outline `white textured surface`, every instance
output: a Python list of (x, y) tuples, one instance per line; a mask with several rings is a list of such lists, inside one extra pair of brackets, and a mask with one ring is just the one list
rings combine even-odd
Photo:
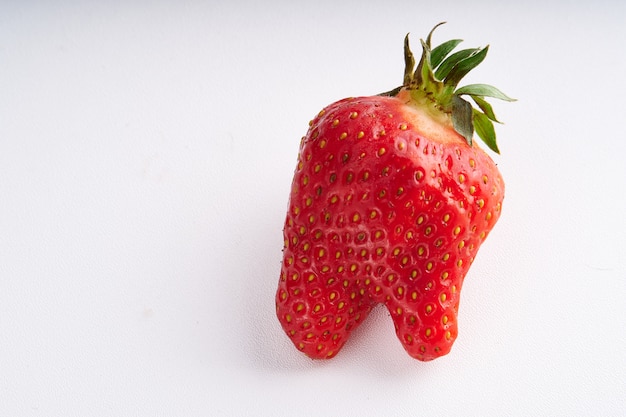
[[(626, 197), (624, 110), (626, 57), (623, 51), (625, 2), (525, 2), (512, 7), (503, 2), (329, 2), (231, 2), (66, 2), (4, 1), (0, 6), (0, 415), (5, 416), (431, 416), (626, 416)], [(508, 185), (504, 213), (471, 270), (463, 289), (459, 337), (450, 355), (428, 364), (410, 359), (396, 341), (391, 321), (383, 309), (377, 309), (334, 360), (314, 363), (295, 351), (278, 325), (273, 306), (282, 246), (281, 229), (299, 140), (310, 118), (323, 106), (345, 96), (373, 94), (390, 89), (402, 79), (402, 37), (410, 30), (415, 44), (440, 19), (450, 22), (436, 32), (435, 42), (462, 36), (466, 47), (491, 44), (490, 56), (466, 81), (492, 83), (520, 100), (515, 104), (494, 103), (497, 115), (507, 123), (498, 129), (502, 156), (496, 157)]]

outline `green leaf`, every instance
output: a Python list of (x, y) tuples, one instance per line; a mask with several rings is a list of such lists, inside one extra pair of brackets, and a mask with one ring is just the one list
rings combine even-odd
[(471, 96), (474, 101), (486, 116), (491, 120), (495, 122), (500, 123), (497, 119), (490, 104), (480, 96), (471, 95)]
[(467, 85), (456, 90), (455, 94), (461, 95), (466, 94), (474, 96), (490, 97), (510, 102), (516, 101), (516, 99), (511, 98), (495, 87), (485, 84), (470, 84), (472, 85)]
[(448, 86), (454, 86), (454, 89), (463, 77), (482, 62), (486, 56), (489, 47), (487, 47), (480, 49), (475, 53), (464, 59), (458, 62), (449, 72), (444, 79), (444, 83)]
[(477, 134), (490, 149), (495, 152), (499, 154), (499, 150), (497, 146), (495, 130), (492, 122), (485, 114), (473, 108), (473, 124)]
[(409, 45), (409, 34), (406, 34), (404, 41), (404, 52), (405, 68), (403, 85), (409, 85), (412, 80), (413, 76), (413, 72), (415, 65), (415, 59)]
[(472, 117), (473, 109), (470, 103), (456, 95), (452, 97), (452, 111), (451, 116), (454, 128), (460, 135), (464, 137), (468, 145), (472, 146), (473, 135), (474, 127), (472, 121)]
[(433, 68), (438, 67), (444, 59), (456, 46), (463, 41), (460, 39), (453, 39), (435, 47), (431, 52), (431, 63)]
[(415, 70), (412, 80), (412, 84), (416, 86), (421, 86), (428, 94), (438, 95), (443, 87), (443, 83), (436, 79), (432, 71), (432, 67), (430, 61), (430, 49), (422, 39), (421, 41), (423, 50), (421, 58)]
[(442, 25), (446, 23), (445, 21), (443, 22), (441, 22), (434, 26), (429, 33), (426, 39), (425, 43), (428, 47), (430, 50), (431, 46), (431, 41), (432, 35), (437, 28)]
[(446, 77), (455, 65), (459, 62), (478, 52), (480, 50), (477, 48), (473, 48), (471, 49), (466, 49), (458, 51), (451, 55), (442, 62), (435, 71), (435, 75), (437, 79), (442, 80)]

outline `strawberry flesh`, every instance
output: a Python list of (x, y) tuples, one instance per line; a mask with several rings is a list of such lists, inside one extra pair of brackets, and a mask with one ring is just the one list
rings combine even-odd
[(425, 361), (447, 354), (457, 336), (457, 313), (463, 280), (481, 244), (500, 216), (505, 184), (491, 158), (477, 146), (471, 146), (453, 129), (449, 120), (433, 120), (433, 113), (414, 107), (400, 94), (396, 97), (375, 96), (345, 99), (327, 106), (311, 123), (306, 136), (302, 139), (284, 229), (284, 254), (276, 300), (277, 316), (284, 330), (297, 348), (312, 358), (331, 358), (339, 352), (351, 333), (364, 321), (375, 305), (384, 303), (392, 318), (398, 338), (411, 357)]

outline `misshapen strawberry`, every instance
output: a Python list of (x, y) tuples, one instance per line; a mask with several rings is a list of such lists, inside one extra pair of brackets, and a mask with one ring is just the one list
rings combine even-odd
[[(461, 40), (449, 41), (431, 50), (431, 32), (422, 44), (423, 52), (417, 68), (406, 37), (405, 42), (406, 69), (403, 86), (383, 95), (344, 99), (325, 108), (311, 122), (306, 136), (302, 139), (284, 229), (284, 256), (276, 298), (277, 317), (296, 347), (312, 358), (331, 358), (337, 354), (355, 328), (362, 323), (375, 305), (383, 303), (390, 312), (398, 338), (408, 353), (419, 360), (430, 360), (448, 353), (457, 335), (457, 313), (463, 280), (480, 246), (500, 216), (505, 184), (493, 160), (472, 141), (474, 129), (491, 150), (498, 152), (493, 125), (496, 118), (485, 97), (512, 100), (494, 87), (478, 84), (457, 88), (459, 80), (484, 59), (487, 48), (468, 49), (451, 53)], [(470, 96), (476, 108), (460, 96)]]

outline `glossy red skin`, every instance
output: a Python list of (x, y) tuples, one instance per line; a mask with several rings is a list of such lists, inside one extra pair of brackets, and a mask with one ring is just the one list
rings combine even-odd
[(414, 126), (407, 106), (397, 98), (376, 96), (346, 99), (329, 105), (312, 121), (306, 136), (302, 140), (284, 229), (285, 249), (276, 300), (277, 315), (285, 331), (297, 348), (312, 358), (331, 358), (339, 352), (351, 332), (361, 324), (375, 305), (382, 303), (389, 309), (399, 341), (413, 358), (426, 361), (447, 354), (457, 336), (457, 313), (463, 280), (480, 246), (499, 217), (504, 193), (504, 183), (492, 159), (476, 146), (471, 147), (453, 130), (444, 141), (434, 142), (420, 133), (420, 126)]

